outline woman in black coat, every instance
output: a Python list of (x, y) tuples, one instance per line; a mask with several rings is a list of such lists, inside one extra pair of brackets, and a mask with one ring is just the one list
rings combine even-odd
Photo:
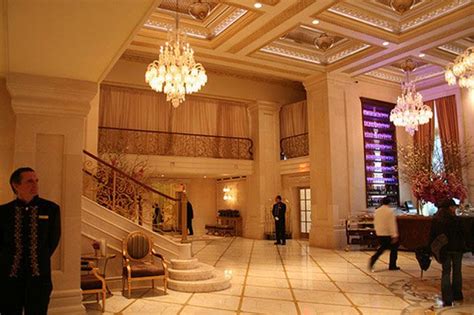
[[(430, 245), (442, 234), (446, 235), (447, 239), (447, 244), (440, 249), (440, 262), (442, 265), (442, 272), (441, 285), (443, 306), (451, 306), (454, 301), (459, 301), (463, 300), (462, 285), (462, 259), (465, 248), (465, 242), (462, 224), (460, 218), (455, 215), (456, 205), (452, 198), (440, 203), (438, 212), (433, 219), (430, 234)], [(452, 271), (452, 282), (451, 279), (451, 269)]]

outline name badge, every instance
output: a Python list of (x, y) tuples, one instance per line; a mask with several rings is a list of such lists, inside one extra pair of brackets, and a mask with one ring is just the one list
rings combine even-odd
[(49, 216), (47, 215), (40, 215), (37, 217), (41, 220), (48, 220), (49, 218)]

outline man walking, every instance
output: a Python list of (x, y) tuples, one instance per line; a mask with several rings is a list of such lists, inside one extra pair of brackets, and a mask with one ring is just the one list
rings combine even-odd
[(275, 204), (273, 205), (272, 214), (274, 218), (275, 222), (276, 242), (273, 244), (277, 245), (281, 244), (282, 245), (286, 245), (285, 223), (286, 205), (286, 204), (282, 202), (282, 198), (279, 194), (275, 199)]
[(384, 251), (389, 249), (390, 251), (389, 270), (398, 270), (400, 269), (396, 264), (398, 253), (398, 230), (396, 221), (396, 217), (393, 210), (389, 207), (390, 201), (389, 197), (382, 198), (382, 206), (375, 210), (374, 221), (374, 225), (376, 233), (380, 246), (375, 254), (370, 258), (369, 265), (369, 269), (372, 270), (374, 265), (378, 258), (382, 255)]
[(46, 315), (52, 288), (50, 259), (58, 245), (60, 237), (60, 209), (58, 205), (38, 196), (38, 179), (34, 170), (28, 167), (22, 167), (13, 172), (10, 178), (10, 185), (16, 196), (15, 200), (0, 206), (0, 304), (0, 315), (21, 315), (24, 310), (24, 315)]

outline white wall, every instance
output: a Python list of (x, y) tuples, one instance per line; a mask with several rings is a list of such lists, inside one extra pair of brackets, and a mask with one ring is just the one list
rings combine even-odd
[(13, 156), (15, 132), (15, 125), (16, 123), (15, 116), (11, 107), (11, 101), (10, 96), (6, 88), (6, 83), (5, 79), (1, 79), (0, 82), (0, 162), (0, 205), (13, 199), (13, 195), (9, 183), (9, 178), (13, 170)]

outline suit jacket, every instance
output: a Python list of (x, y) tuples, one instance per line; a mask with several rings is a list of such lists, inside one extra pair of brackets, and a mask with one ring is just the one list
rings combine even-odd
[(279, 219), (284, 221), (285, 219), (286, 208), (286, 204), (282, 202), (278, 202), (273, 205), (272, 214), (274, 217), (278, 217)]
[(0, 206), (0, 280), (5, 279), (36, 277), (47, 281), (51, 281), (51, 274), (50, 259), (58, 245), (61, 233), (60, 222), (60, 209), (58, 205), (50, 201), (36, 196), (30, 203), (26, 204), (22, 201), (18, 199), (6, 204)]
[(188, 200), (187, 205), (187, 218), (188, 220), (193, 219), (193, 209), (192, 205)]

